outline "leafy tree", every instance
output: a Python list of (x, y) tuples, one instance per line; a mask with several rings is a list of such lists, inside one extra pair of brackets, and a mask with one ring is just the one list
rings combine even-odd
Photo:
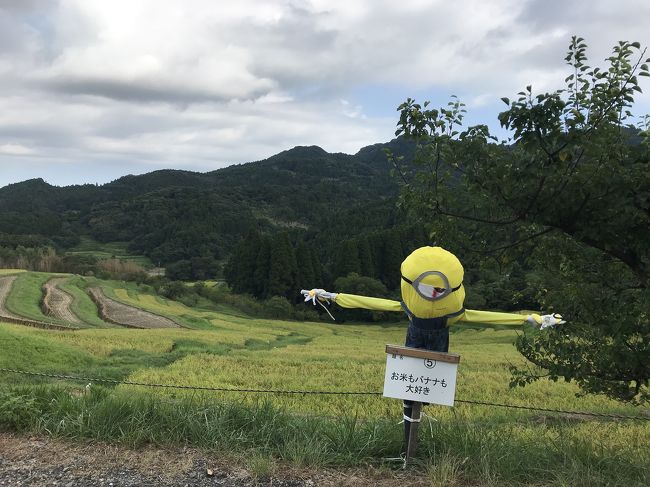
[(286, 233), (282, 233), (275, 236), (272, 240), (269, 264), (267, 296), (283, 296), (289, 299), (293, 298), (297, 295), (296, 284), (296, 279), (297, 269), (295, 253), (293, 248)]
[(385, 285), (381, 281), (365, 276), (361, 276), (355, 273), (351, 273), (346, 276), (338, 278), (335, 282), (335, 287), (337, 291), (353, 294), (378, 297), (385, 297), (388, 295), (388, 291)]
[(339, 245), (334, 257), (333, 271), (335, 276), (345, 276), (351, 273), (359, 273), (361, 269), (361, 264), (358, 251), (357, 242), (353, 240), (345, 240)]
[(186, 286), (182, 282), (178, 281), (168, 281), (160, 288), (160, 293), (164, 296), (170, 299), (176, 300), (185, 295), (189, 292)]
[(380, 271), (380, 278), (386, 284), (389, 289), (395, 289), (399, 286), (400, 274), (400, 267), (405, 255), (399, 233), (396, 231), (391, 231), (384, 236), (383, 243), (383, 249), (381, 260), (382, 267)]
[(258, 259), (262, 244), (260, 234), (256, 231), (250, 231), (246, 237), (242, 239), (232, 254), (224, 270), (224, 276), (233, 290), (238, 293), (247, 293), (254, 294), (257, 290), (255, 287)]
[[(301, 240), (296, 247), (295, 251), (297, 268), (296, 273), (296, 289), (310, 289), (316, 286), (318, 283), (316, 276), (312, 254), (308, 246)], [(299, 300), (300, 295), (296, 292), (296, 296)]]
[(316, 252), (312, 246), (309, 251), (311, 263), (311, 266), (314, 272), (314, 282), (318, 283), (321, 282), (325, 282), (325, 280), (322, 265)]
[(254, 271), (250, 285), (252, 285), (252, 294), (259, 298), (265, 298), (268, 296), (269, 286), (269, 275), (271, 255), (271, 239), (265, 235), (260, 237), (258, 245), (258, 251), (256, 257)]
[(358, 248), (358, 254), (360, 265), (360, 274), (367, 276), (373, 276), (375, 266), (373, 261), (372, 250), (370, 246), (369, 242), (367, 238), (360, 238)]
[(634, 94), (641, 91), (637, 77), (650, 75), (639, 43), (619, 42), (603, 68), (588, 65), (584, 39), (573, 37), (566, 60), (571, 70), (563, 88), (550, 93), (534, 94), (530, 85), (513, 100), (503, 97), (508, 109), (498, 116), (502, 126), (511, 132), (511, 140), (496, 143), (485, 125), (461, 129), (465, 106), (455, 98), (445, 108), (433, 109), (409, 99), (401, 105), (397, 132), (417, 141), (416, 162), (410, 165), (388, 154), (402, 183), (402, 202), (415, 220), (425, 214), (439, 242), (464, 255), (492, 256), (507, 272), (512, 262), (522, 262), (534, 271), (524, 281), (536, 289), (537, 299), (546, 310), (562, 311), (569, 322), (555, 329), (520, 337), (517, 345), (522, 354), (540, 368), (515, 370), (514, 383), (524, 384), (544, 376), (576, 381), (586, 393), (601, 393), (625, 401), (647, 401), (650, 372), (650, 294), (648, 287), (650, 268), (650, 152), (647, 145), (648, 131), (631, 126)]

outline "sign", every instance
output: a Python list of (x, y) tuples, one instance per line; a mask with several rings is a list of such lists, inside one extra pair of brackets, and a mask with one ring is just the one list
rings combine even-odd
[(453, 406), (455, 396), (457, 369), (460, 359), (460, 355), (392, 345), (386, 345), (387, 358), (383, 396), (412, 401)]

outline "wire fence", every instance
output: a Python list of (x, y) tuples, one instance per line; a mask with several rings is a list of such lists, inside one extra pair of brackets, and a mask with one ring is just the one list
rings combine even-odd
[[(351, 396), (380, 396), (384, 394), (379, 391), (339, 391), (305, 390), (258, 389), (246, 388), (237, 388), (168, 384), (148, 383), (93, 377), (89, 377), (30, 371), (17, 369), (0, 368), (0, 372), (12, 373), (29, 376), (43, 377), (64, 380), (92, 383), (138, 386), (154, 388), (177, 389), (187, 390), (253, 394), (304, 395)], [(590, 411), (568, 410), (502, 403), (456, 398), (455, 402), (463, 404), (505, 408), (579, 416), (587, 416), (607, 419), (626, 420), (650, 421), (650, 416), (638, 416), (604, 413)]]

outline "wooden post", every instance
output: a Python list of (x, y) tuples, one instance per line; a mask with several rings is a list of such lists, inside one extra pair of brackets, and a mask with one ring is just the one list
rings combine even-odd
[(405, 439), (406, 444), (405, 455), (405, 467), (411, 458), (415, 455), (417, 448), (417, 439), (419, 423), (421, 416), (422, 403), (418, 402), (414, 402), (411, 411), (411, 418), (416, 421), (411, 422), (408, 431), (408, 435)]

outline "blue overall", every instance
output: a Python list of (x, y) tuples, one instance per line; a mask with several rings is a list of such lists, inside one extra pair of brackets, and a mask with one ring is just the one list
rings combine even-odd
[(415, 316), (402, 301), (402, 306), (409, 318), (409, 324), (407, 333), (405, 346), (441, 352), (448, 352), (449, 346), (449, 329), (447, 325), (448, 316), (433, 318), (420, 318)]

